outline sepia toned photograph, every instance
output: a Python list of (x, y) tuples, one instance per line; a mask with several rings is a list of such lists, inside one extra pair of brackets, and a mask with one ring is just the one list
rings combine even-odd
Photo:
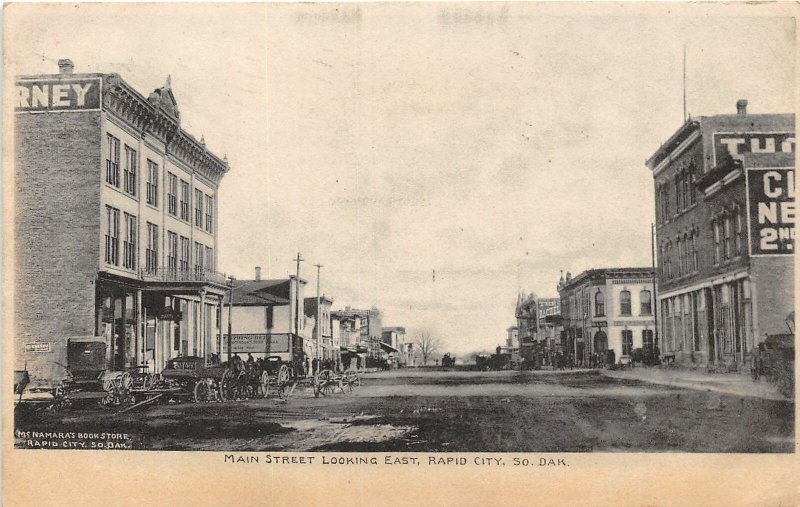
[(665, 6), (508, 3), (336, 4), (162, 4), (20, 4), (5, 6), (4, 353), (7, 374), (5, 450), (42, 461), (71, 450), (120, 460), (136, 451), (213, 451), (218, 463), (449, 466), (567, 468), (581, 453), (795, 454), (795, 160), (796, 20), (791, 11), (746, 9), (718, 16), (688, 9), (675, 16)]

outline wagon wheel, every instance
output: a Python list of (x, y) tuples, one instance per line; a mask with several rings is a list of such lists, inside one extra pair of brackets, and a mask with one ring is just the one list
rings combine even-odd
[(269, 385), (270, 381), (268, 372), (265, 369), (261, 374), (259, 378), (260, 393), (265, 399), (269, 393)]
[(322, 395), (327, 397), (333, 394), (337, 385), (337, 381), (334, 377), (334, 373), (330, 370), (324, 370), (319, 373), (317, 380), (319, 386), (319, 390)]
[(276, 378), (277, 383), (282, 384), (288, 383), (290, 376), (289, 367), (285, 364), (283, 364), (279, 367)]
[(209, 402), (212, 398), (211, 384), (210, 379), (204, 378), (196, 382), (193, 391), (194, 398), (194, 402), (196, 403)]
[(235, 399), (235, 390), (236, 388), (235, 383), (236, 379), (232, 370), (228, 368), (226, 368), (223, 373), (222, 377), (219, 382), (220, 397), (221, 401), (226, 401)]
[(117, 379), (106, 378), (102, 382), (102, 388), (106, 395), (98, 400), (98, 405), (103, 408), (108, 408), (119, 404), (119, 396), (117, 383)]
[(343, 391), (347, 394), (352, 394), (356, 387), (360, 387), (360, 378), (357, 371), (353, 370), (346, 370), (342, 378), (342, 387)]

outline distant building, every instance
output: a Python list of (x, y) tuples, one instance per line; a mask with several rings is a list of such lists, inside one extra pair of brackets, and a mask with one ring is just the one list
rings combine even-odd
[(304, 311), (308, 321), (313, 320), (312, 339), (312, 346), (315, 350), (314, 358), (317, 356), (316, 347), (319, 342), (319, 355), (321, 360), (338, 362), (340, 358), (339, 346), (334, 347), (333, 342), (331, 308), (333, 300), (322, 295), (319, 299), (320, 303), (319, 322), (317, 322), (318, 315), (317, 310), (317, 297), (306, 297), (304, 300)]
[(382, 331), (382, 336), (381, 345), (386, 359), (395, 367), (408, 365), (407, 349), (405, 341), (405, 336), (406, 332), (404, 327), (384, 327)]
[(662, 353), (672, 355), (680, 362), (699, 364), (716, 363), (736, 367), (749, 361), (750, 354), (766, 334), (787, 332), (785, 319), (794, 308), (794, 257), (795, 213), (794, 160), (796, 151), (794, 114), (747, 114), (747, 100), (739, 100), (736, 114), (690, 118), (646, 162), (653, 174), (656, 199), (656, 229), (658, 254), (659, 330)]
[(336, 310), (332, 313), (338, 317), (341, 323), (351, 327), (357, 322), (359, 326), (359, 333), (357, 343), (352, 343), (353, 336), (348, 336), (351, 346), (356, 346), (366, 350), (366, 356), (375, 359), (380, 359), (383, 353), (380, 345), (382, 336), (382, 314), (376, 307), (368, 310), (354, 309), (348, 306), (341, 310)]
[(564, 353), (573, 355), (576, 364), (587, 364), (592, 354), (599, 354), (606, 358), (606, 350), (614, 350), (614, 363), (624, 356), (630, 357), (636, 348), (654, 351), (654, 337), (655, 323), (653, 287), (653, 270), (649, 268), (605, 268), (588, 270), (573, 278), (570, 273), (559, 281), (558, 287), (561, 301), (562, 335), (561, 343)]
[[(305, 317), (303, 293), (307, 282), (292, 275), (288, 278), (265, 280), (261, 278), (261, 270), (257, 267), (255, 271), (255, 278), (251, 280), (234, 280), (230, 298), (225, 304), (231, 304), (231, 352), (243, 354), (250, 353), (257, 358), (261, 357), (278, 356), (287, 361), (294, 359), (302, 359), (304, 354), (309, 360), (315, 357), (316, 349), (312, 339), (313, 321)], [(223, 359), (228, 355), (228, 311), (221, 312), (222, 346)]]
[(507, 344), (502, 352), (510, 354), (512, 364), (517, 366), (530, 367), (548, 364), (551, 353), (555, 351), (560, 328), (560, 298), (539, 298), (533, 293), (526, 295), (522, 292), (518, 297), (515, 313), (517, 320), (517, 326), (508, 328)]

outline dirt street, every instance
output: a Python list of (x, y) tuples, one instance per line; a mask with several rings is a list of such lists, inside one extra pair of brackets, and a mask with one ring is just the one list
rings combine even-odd
[[(366, 375), (360, 388), (351, 395), (340, 394), (316, 399), (310, 389), (296, 390), (286, 403), (274, 398), (222, 403), (159, 405), (118, 415), (98, 409), (69, 410), (58, 413), (17, 411), (15, 430), (45, 432), (123, 432), (131, 435), (132, 448), (160, 450), (277, 451), (392, 451), (585, 452), (593, 451), (792, 452), (794, 437), (794, 406), (792, 402), (724, 394), (656, 384), (625, 378), (613, 378), (594, 372), (458, 372), (404, 370)], [(25, 439), (17, 438), (17, 446), (26, 447)]]

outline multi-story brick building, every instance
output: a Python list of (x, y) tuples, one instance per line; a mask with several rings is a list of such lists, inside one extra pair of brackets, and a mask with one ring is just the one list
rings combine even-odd
[(75, 74), (71, 60), (60, 60), (58, 74), (17, 77), (15, 99), (14, 241), (15, 273), (15, 359), (18, 369), (26, 365), (35, 383), (51, 384), (63, 378), (69, 340), (92, 339), (105, 342), (109, 370), (145, 364), (158, 371), (171, 356), (184, 355), (207, 357), (219, 350), (217, 316), (226, 288), (225, 278), (217, 273), (218, 219), (217, 191), (222, 178), (229, 170), (227, 160), (219, 157), (180, 127), (180, 113), (169, 81), (145, 97), (116, 74)]
[(794, 114), (747, 114), (747, 100), (737, 102), (737, 113), (693, 118), (684, 123), (646, 162), (653, 174), (656, 197), (656, 229), (658, 252), (659, 329), (662, 354), (675, 356), (677, 361), (698, 364), (716, 363), (734, 367), (748, 361), (750, 353), (767, 332), (786, 332), (784, 321), (794, 307), (793, 281), (794, 209)]
[(382, 314), (376, 307), (368, 310), (354, 309), (348, 306), (345, 309), (332, 312), (339, 318), (342, 325), (351, 326), (356, 323), (359, 327), (358, 343), (353, 343), (354, 337), (349, 335), (348, 339), (349, 345), (360, 350), (366, 350), (367, 357), (374, 359), (381, 359), (383, 355), (381, 347), (382, 327)]
[(320, 309), (318, 314), (317, 305), (318, 299), (315, 297), (306, 297), (304, 303), (304, 308), (305, 314), (308, 319), (313, 319), (314, 324), (312, 332), (312, 346), (314, 349), (314, 355), (316, 358), (318, 350), (320, 360), (331, 361), (338, 363), (340, 359), (340, 353), (338, 344), (334, 347), (333, 339), (331, 309), (333, 302), (331, 298), (322, 295), (319, 299), (319, 305)]
[(561, 301), (561, 316), (563, 324), (562, 343), (563, 351), (573, 356), (577, 364), (586, 364), (594, 354), (606, 357), (606, 350), (613, 350), (615, 363), (625, 356), (630, 357), (634, 349), (654, 350), (655, 320), (653, 301), (653, 269), (636, 267), (632, 268), (609, 268), (588, 270), (573, 278), (570, 273), (559, 281), (558, 287)]

